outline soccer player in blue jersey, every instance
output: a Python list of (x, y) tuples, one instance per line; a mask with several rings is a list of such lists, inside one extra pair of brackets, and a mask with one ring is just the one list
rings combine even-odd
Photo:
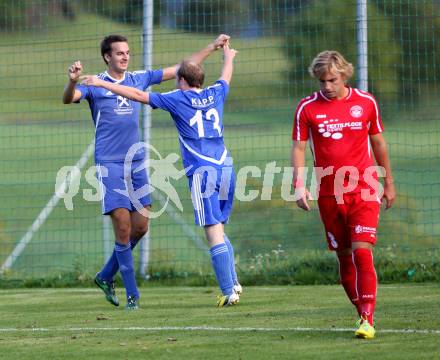
[[(119, 305), (114, 289), (113, 278), (119, 269), (126, 290), (127, 300), (126, 310), (138, 309), (139, 292), (136, 283), (132, 250), (148, 230), (148, 218), (134, 208), (132, 199), (127, 194), (124, 173), (124, 162), (127, 152), (132, 145), (139, 142), (138, 118), (141, 104), (100, 87), (86, 86), (78, 84), (82, 71), (81, 61), (76, 61), (68, 69), (69, 80), (63, 92), (63, 102), (67, 104), (79, 102), (84, 99), (88, 101), (95, 127), (95, 161), (99, 180), (103, 189), (102, 214), (111, 216), (115, 235), (115, 245), (113, 253), (102, 269), (95, 277), (95, 284), (104, 291), (107, 300), (114, 305)], [(174, 79), (178, 65), (154, 71), (144, 70), (129, 72), (130, 51), (127, 39), (120, 35), (111, 35), (104, 38), (101, 44), (101, 55), (108, 69), (96, 76), (103, 81), (110, 84), (121, 84), (140, 91), (166, 80)], [(214, 51), (223, 46), (230, 37), (226, 35), (221, 35), (213, 42), (189, 58), (196, 63), (200, 63)], [(148, 184), (147, 172), (136, 172), (131, 170), (131, 179), (135, 191)], [(136, 169), (144, 160), (143, 148), (134, 155), (132, 169)], [(150, 195), (137, 199), (147, 211), (151, 204)]]
[(224, 231), (224, 225), (227, 221), (231, 211), (235, 187), (235, 176), (230, 155), (224, 144), (223, 135), (223, 108), (228, 92), (233, 70), (233, 61), (237, 52), (224, 44), (224, 63), (220, 79), (203, 90), (204, 72), (199, 63), (185, 59), (179, 66), (176, 76), (177, 89), (167, 93), (150, 93), (137, 89), (105, 81), (95, 76), (84, 76), (82, 84), (103, 88), (126, 98), (148, 104), (155, 108), (160, 108), (170, 113), (175, 123), (178, 132), (183, 161), (190, 187), (196, 225), (203, 226), (210, 249), (212, 264), (222, 293), (217, 303), (219, 307), (232, 305), (238, 303), (242, 288), (238, 282), (233, 261), (233, 249)]

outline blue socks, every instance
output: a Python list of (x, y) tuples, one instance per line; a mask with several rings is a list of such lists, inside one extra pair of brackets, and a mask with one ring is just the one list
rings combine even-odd
[(238, 279), (237, 274), (235, 268), (235, 263), (234, 252), (233, 247), (226, 234), (224, 234), (224, 240), (226, 245), (228, 249), (230, 261), (230, 270), (232, 279), (234, 284), (238, 284)]
[[(100, 279), (108, 281), (112, 281), (118, 270), (120, 270), (124, 285), (126, 289), (127, 297), (132, 296), (139, 297), (139, 293), (136, 284), (133, 256), (131, 250), (137, 245), (138, 241), (130, 238), (130, 246), (117, 243), (111, 256), (98, 274)], [(233, 247), (225, 233), (224, 235), (225, 244), (218, 244), (210, 249), (212, 264), (214, 270), (221, 290), (224, 295), (231, 295), (233, 291), (233, 285), (239, 283), (235, 269), (234, 252)]]
[(126, 291), (127, 298), (130, 296), (137, 298), (139, 298), (139, 293), (137, 288), (135, 275), (134, 268), (134, 264), (131, 247), (130, 245), (126, 245), (115, 243), (115, 247), (114, 249), (119, 267), (119, 270), (121, 274)]
[(233, 288), (234, 284), (232, 278), (230, 268), (230, 263), (228, 246), (224, 243), (213, 246), (210, 250), (212, 265), (214, 270), (221, 290), (224, 295), (231, 295), (233, 292)]
[[(102, 269), (98, 274), (98, 277), (103, 280), (111, 282), (119, 269), (119, 265), (117, 259), (115, 249), (112, 254)], [(131, 250), (132, 249), (136, 246), (139, 241), (139, 240), (130, 239)]]

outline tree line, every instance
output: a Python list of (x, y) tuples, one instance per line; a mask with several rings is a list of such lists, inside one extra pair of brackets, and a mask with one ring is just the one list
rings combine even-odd
[[(283, 50), (289, 60), (288, 78), (293, 86), (307, 87), (310, 80), (304, 70), (318, 51), (331, 48), (339, 50), (356, 65), (356, 1), (323, 0), (182, 0), (154, 0), (154, 21), (157, 26), (171, 27), (191, 32), (216, 34), (222, 32), (242, 37), (280, 36), (285, 38)], [(369, 87), (374, 93), (389, 99), (419, 96), (423, 87), (434, 87), (440, 75), (440, 51), (439, 47), (440, 31), (440, 10), (438, 1), (388, 0), (368, 1), (368, 54), (370, 81)], [(84, 11), (125, 23), (142, 24), (143, 0), (81, 0), (75, 3), (64, 0), (42, 0), (38, 2), (21, 0), (3, 0), (0, 4), (0, 31), (13, 31), (32, 30), (34, 25), (47, 21), (47, 16), (59, 16), (73, 22), (78, 13)]]

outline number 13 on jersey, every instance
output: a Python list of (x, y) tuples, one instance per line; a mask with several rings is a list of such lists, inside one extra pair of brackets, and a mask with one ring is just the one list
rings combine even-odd
[[(205, 138), (205, 131), (203, 118), (205, 117), (207, 123), (212, 123), (213, 129), (218, 131), (218, 136), (221, 136), (222, 134), (220, 126), (220, 118), (218, 112), (215, 108), (211, 108), (213, 109), (208, 110), (204, 116), (202, 110), (197, 110), (195, 115), (190, 120), (190, 126), (197, 125), (198, 134), (200, 138)], [(209, 135), (209, 129), (207, 129), (208, 133), (207, 137), (214, 137)]]

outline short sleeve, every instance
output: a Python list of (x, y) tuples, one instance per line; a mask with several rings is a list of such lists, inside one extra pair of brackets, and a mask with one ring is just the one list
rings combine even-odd
[(371, 102), (370, 110), (368, 114), (369, 131), (369, 135), (374, 135), (380, 133), (384, 131), (384, 129), (380, 114), (379, 107), (376, 100), (373, 95), (369, 94), (366, 96)]
[(155, 93), (153, 92), (149, 94), (149, 102), (150, 106), (154, 109), (159, 108), (163, 110), (167, 111), (171, 113), (176, 113), (176, 108), (178, 100), (177, 96), (180, 90), (176, 90), (171, 92), (165, 93)]
[(88, 101), (91, 97), (91, 87), (89, 86), (87, 86), (79, 84), (77, 85), (76, 86), (76, 90), (80, 91), (81, 93), (81, 95), (80, 100), (87, 99)]
[(215, 84), (219, 84), (221, 87), (221, 91), (223, 95), (223, 96), (225, 100), (229, 92), (229, 88), (230, 88), (227, 82), (223, 80), (219, 79), (221, 80), (217, 80)]
[(292, 140), (299, 141), (307, 141), (309, 137), (309, 127), (305, 109), (304, 108), (306, 104), (302, 100), (297, 107), (294, 116), (293, 126), (292, 133)]
[(140, 83), (143, 90), (147, 89), (149, 86), (161, 83), (162, 82), (163, 74), (163, 70), (140, 70), (133, 73), (136, 78), (137, 76), (137, 80)]

